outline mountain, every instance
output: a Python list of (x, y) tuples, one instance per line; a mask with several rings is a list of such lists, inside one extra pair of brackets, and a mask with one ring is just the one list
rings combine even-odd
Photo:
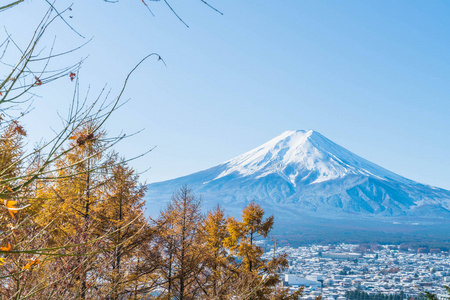
[(204, 208), (210, 209), (219, 204), (230, 214), (237, 215), (250, 201), (256, 201), (269, 213), (274, 214), (279, 221), (280, 226), (284, 226), (307, 223), (314, 227), (315, 223), (364, 224), (381, 221), (390, 224), (425, 224), (447, 222), (450, 218), (450, 191), (418, 183), (391, 172), (359, 156), (336, 144), (317, 132), (299, 130), (285, 132), (259, 147), (212, 168), (172, 180), (152, 184), (148, 185), (147, 204), (149, 211), (157, 211), (163, 203), (169, 200), (173, 191), (185, 184), (203, 196)]

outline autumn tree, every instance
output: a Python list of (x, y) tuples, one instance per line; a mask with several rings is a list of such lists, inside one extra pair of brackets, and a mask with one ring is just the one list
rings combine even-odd
[[(264, 211), (259, 204), (252, 202), (242, 211), (242, 221), (238, 221), (235, 217), (228, 218), (228, 227), (229, 235), (225, 240), (224, 244), (239, 261), (238, 272), (234, 287), (235, 297), (246, 299), (296, 299), (297, 294), (291, 295), (285, 290), (278, 286), (280, 281), (279, 276), (279, 272), (289, 266), (285, 255), (278, 256), (274, 254), (270, 259), (263, 257), (264, 249), (257, 245), (257, 241), (267, 237), (274, 224), (274, 216), (264, 218)], [(286, 298), (291, 296), (295, 298)]]
[(109, 171), (111, 173), (102, 188), (102, 192), (101, 201), (98, 206), (98, 213), (96, 217), (98, 221), (96, 232), (99, 236), (106, 235), (105, 241), (105, 249), (101, 256), (109, 263), (102, 266), (108, 270), (105, 279), (110, 285), (107, 289), (112, 299), (119, 299), (134, 292), (129, 287), (133, 281), (136, 281), (140, 275), (138, 261), (140, 257), (142, 248), (152, 241), (153, 231), (143, 214), (145, 186), (139, 185), (138, 177), (133, 169), (127, 166), (123, 162), (118, 164), (113, 165)]
[(264, 266), (264, 260), (260, 259), (264, 253), (263, 249), (256, 245), (257, 238), (266, 238), (273, 226), (274, 220), (273, 215), (264, 220), (264, 210), (258, 205), (253, 202), (243, 209), (241, 222), (232, 217), (228, 219), (228, 225), (230, 236), (226, 239), (226, 244), (234, 254), (243, 259), (243, 267), (249, 272), (254, 272)]
[[(22, 160), (24, 150), (23, 149), (23, 137), (27, 135), (22, 126), (16, 122), (12, 122), (4, 127), (0, 124), (2, 131), (0, 137), (0, 178), (1, 182), (0, 187), (0, 197), (10, 216), (14, 219), (14, 215), (18, 212), (15, 207), (16, 202), (13, 199), (19, 200), (17, 195), (18, 191), (15, 188), (21, 180), (20, 175), (23, 167)], [(6, 228), (2, 228), (1, 231), (4, 232)], [(2, 224), (7, 224), (7, 222), (2, 222)]]
[[(156, 287), (155, 281), (149, 285), (146, 281), (155, 274), (156, 265), (149, 255), (152, 251), (150, 242), (155, 232), (143, 215), (143, 197), (145, 188), (139, 184), (135, 171), (126, 165), (126, 161), (117, 158), (117, 154), (107, 152), (113, 146), (107, 142), (112, 141), (100, 130), (95, 131), (96, 125), (92, 122), (86, 122), (84, 126), (74, 133), (68, 146), (70, 151), (62, 149), (63, 155), (59, 155), (55, 165), (56, 170), (46, 173), (47, 179), (40, 178), (35, 181), (31, 206), (21, 213), (20, 223), (7, 226), (4, 234), (10, 232), (11, 243), (2, 243), (4, 252), (22, 254), (15, 256), (15, 260), (9, 259), (0, 272), (7, 277), (1, 293), (9, 298), (13, 296), (19, 299), (25, 297), (78, 299), (108, 295), (118, 299), (126, 296), (146, 293)], [(149, 261), (154, 268), (149, 272)], [(14, 214), (9, 216), (13, 221)], [(142, 262), (147, 264), (144, 269)]]
[(158, 221), (164, 229), (156, 240), (160, 246), (162, 260), (161, 269), (162, 278), (161, 283), (163, 291), (159, 298), (166, 299), (258, 299), (296, 300), (301, 296), (301, 289), (293, 293), (280, 285), (280, 274), (288, 265), (286, 255), (279, 255), (274, 247), (273, 255), (265, 256), (262, 248), (258, 245), (258, 241), (267, 237), (274, 222), (273, 217), (264, 218), (264, 212), (259, 205), (252, 203), (243, 210), (242, 221), (232, 218), (226, 218), (223, 210), (219, 206), (201, 219), (199, 202), (188, 188), (184, 187), (175, 193), (172, 201), (162, 213)]
[(205, 267), (204, 274), (205, 280), (202, 289), (204, 295), (210, 299), (226, 299), (233, 287), (233, 281), (236, 277), (237, 271), (237, 267), (236, 260), (230, 255), (228, 250), (225, 246), (226, 239), (229, 238), (228, 225), (224, 210), (218, 206), (215, 210), (209, 212), (200, 225), (202, 237), (205, 247)]
[[(102, 248), (111, 246), (106, 241), (113, 232), (98, 231), (98, 204), (103, 201), (101, 188), (110, 176), (106, 170), (121, 162), (113, 162), (108, 153), (124, 136), (106, 138), (101, 128), (105, 121), (120, 105), (120, 100), (129, 78), (138, 65), (151, 56), (158, 58), (158, 54), (151, 54), (140, 61), (127, 76), (117, 96), (110, 101), (104, 89), (94, 100), (81, 98), (77, 73), (82, 62), (50, 69), (51, 61), (56, 57), (62, 57), (77, 49), (73, 49), (60, 53), (53, 53), (53, 48), (42, 43), (50, 27), (58, 21), (65, 22), (65, 15), (71, 8), (58, 10), (48, 1), (49, 8), (34, 31), (28, 44), (22, 47), (8, 34), (0, 44), (2, 68), (0, 72), (0, 127), (1, 145), (0, 196), (1, 200), (0, 265), (0, 275), (3, 284), (2, 297), (18, 299), (27, 298), (85, 298), (106, 294), (106, 285), (99, 284), (99, 278), (107, 276), (103, 265), (111, 263), (100, 255)], [(40, 87), (58, 79), (74, 83), (73, 97), (67, 101), (69, 107), (67, 117), (60, 116), (62, 127), (47, 141), (43, 140), (32, 149), (26, 149), (23, 142), (26, 132), (19, 120), (30, 111), (28, 103)]]
[[(96, 250), (94, 246), (86, 244), (99, 237), (95, 230), (99, 223), (96, 217), (101, 197), (101, 189), (108, 177), (106, 169), (113, 163), (111, 156), (107, 152), (108, 144), (103, 141), (105, 134), (97, 128), (97, 124), (93, 121), (87, 121), (74, 132), (66, 149), (60, 149), (61, 153), (57, 153), (58, 158), (54, 163), (55, 170), (47, 175), (46, 180), (38, 179), (43, 184), (36, 193), (37, 197), (33, 204), (32, 211), (36, 211), (34, 220), (50, 235), (46, 242), (47, 247), (64, 249), (64, 256), (75, 255), (71, 258), (58, 258), (48, 263), (56, 269), (58, 264), (65, 265), (67, 272), (73, 276), (66, 287), (67, 292), (83, 299), (87, 297), (88, 285), (93, 286), (96, 276), (94, 271), (96, 255), (90, 254)], [(75, 246), (66, 248), (70, 245)]]
[(201, 201), (193, 194), (191, 190), (185, 186), (174, 193), (172, 200), (164, 211), (162, 211), (158, 222), (162, 224), (165, 230), (161, 233), (160, 242), (163, 246), (162, 250), (165, 261), (160, 270), (165, 282), (163, 286), (165, 287), (164, 297), (168, 299), (195, 299), (201, 292), (199, 282), (203, 280), (200, 276), (204, 267), (204, 246), (202, 242), (199, 227), (202, 217), (200, 207)]

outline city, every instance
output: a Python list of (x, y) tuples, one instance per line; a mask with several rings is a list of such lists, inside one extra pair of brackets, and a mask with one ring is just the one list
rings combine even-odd
[[(362, 246), (347, 244), (338, 244), (340, 245), (326, 246), (314, 245), (296, 248), (286, 246), (276, 249), (275, 255), (288, 254), (289, 269), (285, 271), (283, 284), (293, 291), (304, 285), (303, 299), (312, 299), (321, 295), (323, 299), (345, 300), (347, 291), (361, 290), (369, 294), (385, 294), (390, 295), (403, 293), (406, 299), (417, 298), (427, 290), (443, 300), (449, 298), (443, 285), (450, 285), (450, 259), (449, 252), (444, 252), (439, 249), (426, 249), (410, 250), (388, 245), (376, 245), (368, 249)], [(274, 255), (273, 249), (265, 253), (267, 257)]]

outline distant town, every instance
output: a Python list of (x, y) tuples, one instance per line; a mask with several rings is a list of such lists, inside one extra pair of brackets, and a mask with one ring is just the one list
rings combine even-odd
[(365, 246), (348, 244), (326, 246), (314, 245), (295, 248), (287, 246), (269, 250), (264, 255), (268, 257), (285, 253), (288, 255), (289, 267), (285, 272), (283, 284), (293, 291), (304, 285), (303, 300), (315, 299), (318, 295), (327, 300), (347, 300), (350, 292), (361, 291), (371, 295), (379, 294), (390, 295), (398, 295), (402, 294), (404, 299), (416, 299), (421, 297), (425, 290), (433, 293), (441, 300), (448, 299), (447, 293), (443, 286), (450, 285), (450, 257), (449, 252), (438, 249), (418, 248), (413, 250), (392, 245), (374, 245), (369, 247)]

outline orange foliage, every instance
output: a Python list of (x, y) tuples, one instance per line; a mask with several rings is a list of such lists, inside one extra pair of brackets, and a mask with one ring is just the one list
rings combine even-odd
[(26, 269), (30, 270), (40, 263), (40, 262), (38, 258), (34, 260), (30, 259), (26, 259), (30, 261), (30, 262), (23, 267), (22, 268), (22, 269)]
[(35, 77), (36, 80), (35, 85), (38, 86), (42, 85), (42, 81), (36, 76)]
[(14, 214), (17, 213), (17, 207), (16, 209), (14, 205), (18, 202), (16, 201), (8, 200), (4, 200), (5, 204), (5, 205), (7, 208), (9, 212), (13, 219), (15, 219), (15, 218)]
[(11, 244), (9, 242), (8, 245), (4, 247), (0, 247), (0, 249), (1, 251), (10, 252), (11, 248)]

